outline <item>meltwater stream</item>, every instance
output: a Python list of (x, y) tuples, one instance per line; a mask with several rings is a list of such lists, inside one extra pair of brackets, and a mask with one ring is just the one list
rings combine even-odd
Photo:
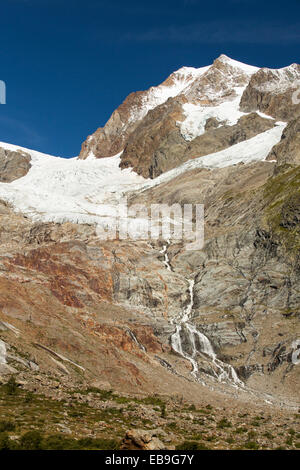
[[(173, 318), (170, 322), (177, 328), (171, 337), (171, 343), (173, 350), (189, 361), (193, 367), (192, 374), (199, 382), (199, 367), (197, 359), (199, 355), (211, 362), (212, 366), (210, 369), (214, 377), (220, 382), (224, 382), (229, 383), (235, 386), (244, 386), (243, 382), (239, 379), (234, 369), (231, 365), (224, 363), (217, 358), (210, 341), (205, 335), (197, 330), (196, 326), (190, 322), (194, 303), (194, 279), (188, 279), (189, 291), (189, 304), (183, 309), (181, 317)], [(160, 253), (164, 254), (164, 263), (167, 269), (171, 271), (167, 250), (167, 245), (164, 245)]]
[[(164, 245), (162, 250), (159, 252), (164, 255), (164, 261), (163, 261), (165, 266), (167, 270), (172, 271), (169, 261), (167, 250), (167, 245)], [(168, 239), (168, 244), (169, 246), (170, 242)]]

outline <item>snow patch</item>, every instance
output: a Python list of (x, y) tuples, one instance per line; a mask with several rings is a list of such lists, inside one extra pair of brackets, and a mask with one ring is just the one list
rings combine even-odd
[(224, 122), (228, 125), (233, 125), (237, 123), (238, 119), (247, 113), (239, 112), (239, 106), (241, 97), (245, 88), (246, 87), (236, 87), (235, 89), (236, 97), (230, 101), (225, 101), (216, 106), (208, 106), (196, 105), (189, 103), (183, 104), (183, 111), (185, 115), (185, 120), (178, 124), (180, 128), (181, 133), (185, 140), (190, 141), (204, 133), (206, 121), (210, 118), (216, 118), (219, 122)]
[(283, 131), (287, 124), (285, 123), (281, 123), (273, 128), (265, 132), (259, 134), (252, 138), (234, 145), (224, 150), (211, 154), (193, 159), (186, 162), (180, 166), (161, 175), (152, 181), (152, 185), (156, 185), (170, 180), (187, 171), (197, 168), (209, 168), (207, 169), (221, 168), (234, 165), (242, 162), (245, 163), (250, 163), (256, 161), (264, 161), (268, 155), (273, 146), (279, 142)]
[(6, 360), (7, 351), (6, 349), (6, 345), (4, 341), (0, 340), (0, 365), (3, 365), (7, 363)]
[(180, 94), (197, 78), (204, 74), (208, 70), (210, 66), (199, 68), (187, 67), (183, 67), (172, 74), (168, 79), (173, 83), (170, 85), (166, 84), (165, 82), (155, 87), (151, 87), (142, 99), (142, 105), (134, 108), (132, 108), (128, 123), (134, 122), (143, 119), (149, 111), (166, 102), (169, 98), (178, 96)]

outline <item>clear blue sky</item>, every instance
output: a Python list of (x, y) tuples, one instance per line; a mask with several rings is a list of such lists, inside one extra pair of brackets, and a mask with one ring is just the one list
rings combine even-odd
[(235, 59), (258, 66), (281, 67), (299, 61), (300, 31), (300, 0), (273, 1), (255, 0), (202, 1), (198, 0), (154, 0), (150, 1), (94, 0), (1, 0), (0, 19), (1, 57), (0, 79), (5, 81), (7, 86), (7, 105), (0, 105), (0, 140), (35, 149), (48, 153), (68, 157), (78, 155), (83, 140), (98, 127), (104, 125), (112, 112), (130, 92), (147, 88), (162, 81), (173, 71), (184, 65), (198, 67), (209, 64), (222, 52)]

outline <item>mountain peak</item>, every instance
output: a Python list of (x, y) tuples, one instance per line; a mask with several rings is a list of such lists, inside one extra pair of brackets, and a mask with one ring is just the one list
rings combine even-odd
[(215, 58), (214, 64), (220, 63), (229, 65), (229, 66), (240, 69), (247, 74), (253, 74), (259, 70), (259, 68), (254, 66), (250, 65), (244, 63), (231, 58), (224, 54), (221, 54), (216, 60)]

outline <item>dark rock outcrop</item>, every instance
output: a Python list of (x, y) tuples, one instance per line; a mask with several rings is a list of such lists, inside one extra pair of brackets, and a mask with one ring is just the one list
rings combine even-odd
[(131, 135), (123, 153), (121, 163), (122, 168), (132, 167), (134, 171), (146, 178), (154, 178), (165, 172), (174, 168), (191, 159), (203, 156), (223, 150), (235, 144), (251, 138), (260, 133), (270, 129), (274, 126), (274, 120), (260, 117), (256, 112), (241, 117), (236, 125), (216, 127), (215, 122), (210, 120), (207, 131), (203, 134), (189, 142), (183, 138), (177, 125), (177, 121), (180, 120), (181, 112), (180, 103), (172, 100), (150, 112)]
[(0, 148), (0, 182), (9, 183), (26, 175), (31, 167), (30, 160), (31, 162), (31, 156), (23, 151), (22, 150), (12, 151), (2, 148)]
[(267, 160), (277, 160), (277, 166), (286, 165), (290, 165), (295, 166), (300, 165), (300, 116), (295, 119), (291, 120), (286, 127), (283, 132), (282, 137), (279, 143), (273, 147), (270, 153), (267, 158)]
[(292, 97), (294, 92), (299, 88), (300, 78), (300, 64), (292, 64), (291, 66), (276, 70), (264, 68), (260, 69), (252, 76), (248, 85), (243, 94), (240, 105), (240, 109), (245, 112), (249, 112), (258, 110), (277, 119), (284, 121), (288, 121), (300, 115), (300, 104), (293, 103)]

